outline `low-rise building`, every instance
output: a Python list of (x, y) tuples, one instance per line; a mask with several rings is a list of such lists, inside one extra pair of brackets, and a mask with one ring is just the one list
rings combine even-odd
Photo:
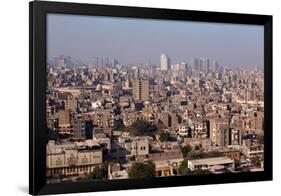
[(112, 139), (111, 148), (111, 159), (122, 160), (134, 158), (137, 159), (144, 159), (149, 153), (149, 139), (146, 137), (126, 137), (120, 136), (120, 137)]
[(177, 175), (180, 164), (183, 160), (183, 156), (180, 150), (173, 150), (169, 151), (165, 151), (157, 153), (153, 153), (149, 154), (148, 159), (152, 161), (155, 165), (155, 175), (158, 176), (168, 176)]
[(253, 146), (247, 147), (249, 146), (244, 146), (243, 149), (242, 153), (243, 151), (243, 153), (246, 157), (251, 159), (252, 158), (259, 157), (261, 159), (263, 157), (264, 151), (263, 146)]
[(121, 165), (118, 163), (112, 163), (108, 165), (108, 178), (109, 180), (120, 179), (125, 179), (129, 178), (128, 173), (126, 170), (126, 169), (121, 170)]
[(212, 167), (220, 165), (220, 166), (224, 166), (225, 169), (234, 169), (234, 160), (231, 159), (227, 157), (216, 157), (212, 158), (198, 159), (192, 160), (188, 160), (188, 167), (191, 171), (199, 169), (207, 170), (211, 170)]
[(93, 171), (95, 167), (101, 165), (103, 161), (102, 152), (100, 145), (92, 140), (87, 140), (84, 142), (80, 142), (60, 144), (55, 144), (54, 141), (50, 141), (47, 145), (47, 164), (46, 162), (47, 170), (47, 177), (72, 176), (72, 175), (76, 176), (84, 174), (89, 174)]

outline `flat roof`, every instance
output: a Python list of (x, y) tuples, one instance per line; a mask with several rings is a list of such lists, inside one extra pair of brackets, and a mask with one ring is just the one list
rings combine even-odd
[(112, 179), (127, 179), (128, 177), (128, 172), (127, 174), (126, 170), (120, 170), (122, 171), (118, 171), (112, 172)]
[(223, 164), (232, 163), (235, 161), (227, 157), (215, 157), (213, 158), (197, 159), (192, 160), (188, 160), (188, 162), (190, 162), (194, 165), (201, 165), (205, 164), (210, 165), (218, 165)]

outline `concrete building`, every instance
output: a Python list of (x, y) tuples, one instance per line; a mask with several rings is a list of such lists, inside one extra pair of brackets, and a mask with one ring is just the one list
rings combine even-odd
[(104, 134), (105, 133), (101, 133), (95, 134), (94, 132), (93, 136), (93, 140), (97, 141), (100, 145), (102, 150), (103, 156), (103, 158), (104, 162), (106, 160), (110, 160), (111, 158), (111, 139)]
[(118, 163), (112, 163), (108, 165), (108, 179), (111, 180), (121, 179), (125, 179), (129, 178), (129, 176), (126, 170), (126, 169), (121, 170), (121, 165)]
[(213, 144), (213, 145), (220, 146), (226, 146), (230, 145), (229, 140), (230, 142), (230, 135), (229, 124), (225, 119), (215, 118), (214, 119), (210, 119), (210, 138)]
[(149, 97), (149, 82), (148, 80), (144, 80), (138, 79), (133, 81), (133, 98), (138, 101), (140, 100), (143, 101), (147, 101)]
[(158, 176), (170, 176), (177, 175), (179, 171), (178, 171), (180, 164), (183, 160), (183, 156), (180, 150), (168, 150), (170, 151), (165, 151), (157, 153), (153, 153), (149, 154), (148, 159), (152, 161), (155, 165), (155, 175)]
[(100, 145), (92, 140), (87, 140), (84, 142), (80, 142), (60, 144), (55, 144), (54, 141), (50, 141), (47, 145), (47, 156), (46, 158), (47, 176), (57, 177), (62, 176), (69, 176), (76, 175), (76, 176), (84, 174), (89, 174), (93, 171), (95, 167), (101, 165), (103, 160), (102, 153)]
[(74, 117), (72, 121), (73, 129), (73, 137), (79, 139), (84, 139), (85, 137), (85, 123), (83, 119), (84, 118), (79, 117), (75, 117), (75, 119)]
[(73, 132), (73, 130), (71, 126), (71, 123), (70, 110), (59, 110), (58, 114), (59, 124), (59, 133), (64, 134), (72, 134)]
[(231, 159), (227, 157), (216, 157), (212, 158), (198, 159), (192, 160), (188, 160), (188, 167), (191, 171), (199, 169), (207, 170), (211, 170), (212, 167), (217, 166), (223, 166), (225, 170), (226, 169), (234, 169), (234, 160)]
[(230, 149), (224, 152), (224, 155), (227, 157), (232, 158), (230, 159), (235, 160), (239, 161), (241, 156), (241, 153), (239, 149), (235, 149), (233, 148), (231, 149)]
[(96, 127), (103, 128), (109, 128), (113, 127), (115, 121), (114, 112), (113, 114), (113, 109), (96, 109), (95, 114), (94, 112), (92, 119), (93, 117), (94, 124), (98, 126)]
[(182, 124), (182, 117), (179, 113), (175, 112), (164, 112), (159, 115), (159, 119), (162, 121), (165, 126), (173, 129), (178, 128), (178, 126)]
[(144, 137), (124, 137), (120, 137), (115, 139), (112, 139), (111, 148), (111, 158), (114, 159), (122, 161), (122, 160), (131, 159), (144, 159), (149, 153), (149, 142), (148, 138)]
[(66, 93), (60, 93), (58, 96), (59, 99), (62, 100), (63, 108), (66, 110), (75, 111), (77, 107), (77, 101), (74, 96), (70, 93), (68, 92), (64, 92)]
[(244, 144), (242, 152), (247, 158), (251, 159), (256, 157), (260, 157), (258, 158), (262, 159), (264, 155), (264, 151), (263, 146), (257, 146), (259, 145), (253, 146), (245, 146)]
[(231, 145), (241, 145), (242, 137), (241, 131), (238, 129), (231, 129)]

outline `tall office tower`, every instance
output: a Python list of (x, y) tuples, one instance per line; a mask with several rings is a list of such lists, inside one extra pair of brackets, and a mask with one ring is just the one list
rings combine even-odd
[(134, 71), (134, 79), (137, 80), (140, 78), (140, 69), (138, 68), (137, 67)]
[(199, 61), (199, 71), (202, 72), (203, 72), (203, 68), (205, 59), (204, 58), (200, 58)]
[(115, 68), (118, 63), (118, 60), (114, 59), (112, 61), (112, 66)]
[(104, 60), (102, 56), (101, 58), (101, 66), (105, 65), (104, 64)]
[(166, 70), (166, 71), (170, 69), (170, 58), (165, 54), (161, 54), (160, 59), (160, 69), (162, 70)]
[(194, 58), (193, 57), (191, 61), (192, 71), (199, 71), (199, 64), (200, 64), (199, 60), (200, 59)]
[(133, 81), (133, 98), (136, 100), (140, 100), (144, 101), (148, 100), (149, 96), (149, 82), (148, 80), (144, 80), (138, 79)]
[(218, 68), (219, 68), (218, 64), (214, 59), (212, 62), (211, 71), (215, 73), (216, 72), (218, 72)]
[(109, 58), (107, 57), (105, 57), (105, 65), (109, 65)]
[(209, 59), (204, 59), (203, 62), (203, 72), (208, 73), (209, 73), (210, 65)]

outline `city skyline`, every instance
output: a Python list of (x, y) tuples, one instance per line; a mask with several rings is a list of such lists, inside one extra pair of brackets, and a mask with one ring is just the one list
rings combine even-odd
[[(144, 64), (148, 63), (158, 65), (160, 64), (159, 54), (167, 53), (171, 59), (171, 64), (190, 61), (193, 58), (206, 58), (216, 60), (222, 65), (230, 67), (235, 67), (256, 66), (263, 67), (263, 27), (256, 25), (243, 25), (214, 23), (160, 20), (119, 18), (94, 16), (79, 16), (56, 14), (48, 14), (47, 19), (47, 59), (51, 60), (55, 57), (63, 54), (67, 56), (71, 56), (74, 60), (81, 60), (87, 63), (93, 63), (96, 57), (107, 57), (111, 59), (118, 59), (121, 64)], [(224, 49), (227, 43), (227, 50)]]
[[(48, 142), (46, 146), (46, 182), (50, 184), (54, 183), (128, 179), (139, 179), (156, 177), (223, 174), (264, 171), (264, 71), (262, 67), (263, 41), (262, 30), (259, 26), (154, 20), (84, 16), (56, 15), (50, 14), (48, 18), (47, 45), (48, 59), (53, 61), (47, 63), (46, 119)], [(77, 59), (84, 61), (78, 63)]]
[(254, 69), (225, 69), (214, 64), (210, 68), (208, 60), (197, 60), (191, 67), (184, 64), (170, 65), (168, 56), (163, 53), (161, 67), (133, 66), (101, 66), (97, 65), (87, 66), (73, 66), (69, 57), (60, 59), (55, 66), (48, 66), (46, 104), (48, 142), (46, 146), (46, 169), (47, 183), (57, 183), (102, 180), (109, 180), (194, 175), (221, 174), (264, 171), (264, 76), (262, 70)]

